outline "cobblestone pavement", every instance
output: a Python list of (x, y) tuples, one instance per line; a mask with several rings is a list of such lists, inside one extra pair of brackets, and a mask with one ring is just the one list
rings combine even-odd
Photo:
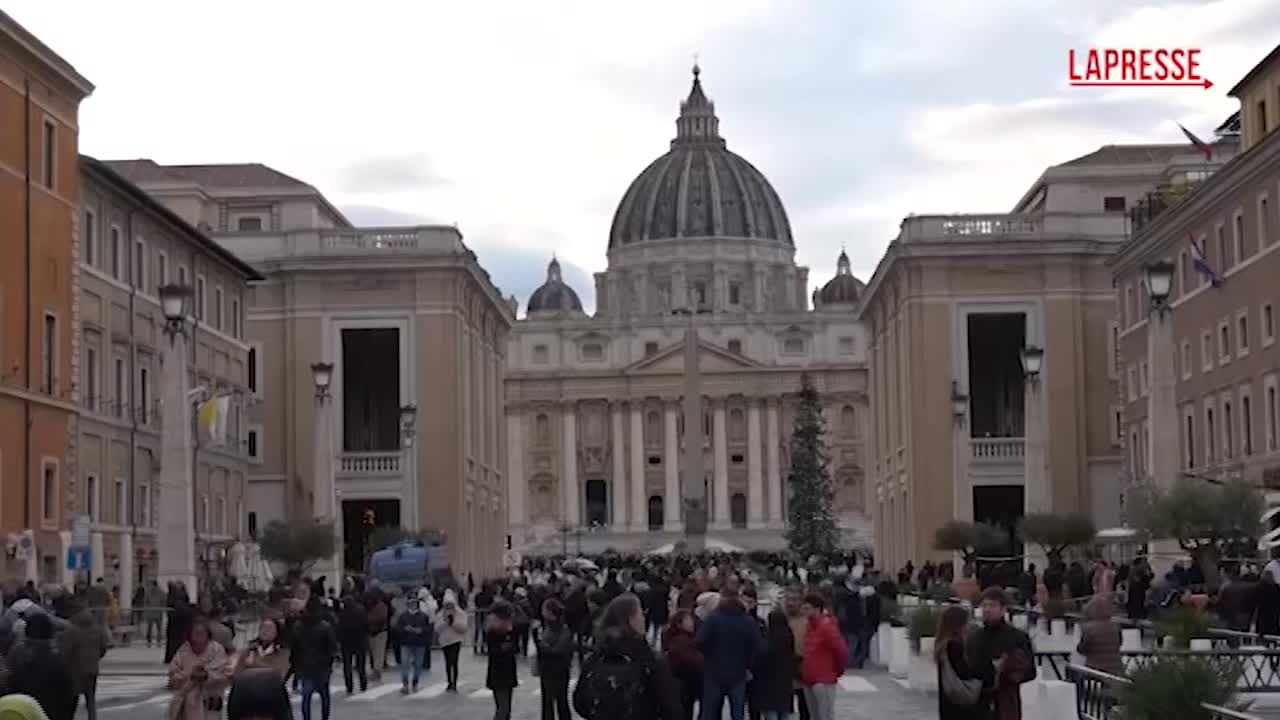
[[(399, 720), (407, 717), (446, 720), (488, 720), (493, 714), (492, 694), (484, 687), (485, 660), (464, 652), (460, 669), (459, 694), (444, 693), (443, 663), (437, 653), (431, 674), (423, 675), (417, 694), (401, 696), (397, 668), (391, 668), (380, 683), (372, 683), (365, 693), (347, 694), (339, 667), (332, 676), (333, 720)], [(888, 674), (878, 671), (860, 671), (841, 678), (837, 696), (836, 717), (842, 720), (911, 720), (936, 718), (936, 700), (933, 696), (906, 689)], [(106, 720), (166, 720), (170, 695), (165, 689), (165, 678), (154, 674), (102, 676), (99, 687), (99, 715)], [(538, 720), (540, 713), (538, 679), (530, 674), (527, 662), (520, 669), (520, 684), (514, 695), (513, 720)], [(313, 701), (313, 718), (320, 720), (319, 699)], [(295, 693), (293, 700), (296, 713), (300, 700)], [(80, 708), (76, 717), (85, 717), (85, 710)]]

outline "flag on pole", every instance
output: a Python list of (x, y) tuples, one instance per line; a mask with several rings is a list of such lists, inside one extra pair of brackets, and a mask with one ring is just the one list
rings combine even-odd
[(1213, 150), (1212, 146), (1202, 140), (1179, 123), (1178, 126), (1194, 147), (1205, 155), (1207, 161), (1212, 161), (1213, 157)]
[(201, 438), (212, 440), (214, 431), (217, 423), (217, 414), (218, 410), (216, 398), (208, 398), (199, 404), (197, 413), (199, 433)]
[(1221, 280), (1209, 263), (1202, 242), (1198, 242), (1195, 238), (1188, 233), (1188, 241), (1190, 246), (1192, 259), (1195, 270), (1215, 287), (1220, 286)]

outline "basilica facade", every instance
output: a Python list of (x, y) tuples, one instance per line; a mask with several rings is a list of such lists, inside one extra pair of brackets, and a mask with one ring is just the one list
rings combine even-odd
[[(710, 542), (746, 549), (780, 547), (787, 518), (789, 442), (801, 374), (809, 374), (824, 403), (838, 519), (850, 542), (869, 542), (870, 526), (864, 468), (867, 407), (866, 338), (853, 313), (863, 287), (842, 252), (828, 281), (810, 295), (808, 269), (795, 264), (796, 245), (783, 203), (763, 173), (729, 149), (719, 130), (719, 120), (695, 69), (692, 88), (680, 108), (670, 149), (645, 168), (622, 195), (608, 238), (607, 268), (595, 275), (597, 306), (590, 315), (552, 257), (544, 284), (528, 297), (525, 316), (512, 327), (507, 355), (506, 392), (508, 512), (513, 546), (526, 549), (645, 550), (678, 540), (683, 531), (686, 484), (702, 480)], [(703, 471), (688, 472), (686, 442), (701, 443)], [(697, 415), (689, 413), (683, 399), (693, 387), (701, 398)]]

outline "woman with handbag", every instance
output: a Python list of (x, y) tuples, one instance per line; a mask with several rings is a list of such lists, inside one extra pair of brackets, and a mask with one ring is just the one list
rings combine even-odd
[(939, 720), (986, 720), (986, 707), (981, 701), (983, 683), (980, 675), (972, 671), (967, 660), (965, 642), (971, 616), (963, 607), (953, 605), (946, 608), (941, 615), (935, 643), (935, 662), (938, 674)]

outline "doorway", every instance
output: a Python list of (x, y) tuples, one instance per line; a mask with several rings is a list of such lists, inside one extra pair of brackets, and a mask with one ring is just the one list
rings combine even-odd
[(343, 562), (345, 570), (364, 572), (369, 551), (369, 543), (376, 527), (401, 527), (400, 501), (396, 499), (343, 500), (342, 505)]
[(662, 530), (664, 522), (664, 501), (662, 496), (657, 495), (649, 496), (648, 503), (648, 525), (650, 530)]
[(585, 496), (586, 522), (588, 526), (598, 527), (608, 524), (608, 498), (607, 483), (602, 479), (588, 479), (585, 484)]
[(744, 493), (736, 493), (731, 496), (730, 505), (731, 524), (735, 528), (747, 528), (747, 499)]

